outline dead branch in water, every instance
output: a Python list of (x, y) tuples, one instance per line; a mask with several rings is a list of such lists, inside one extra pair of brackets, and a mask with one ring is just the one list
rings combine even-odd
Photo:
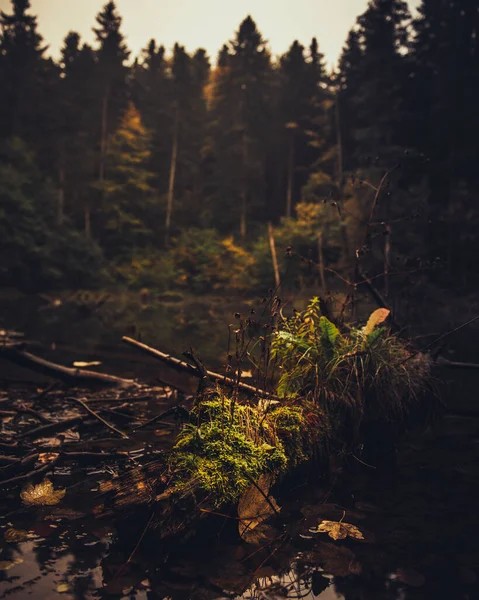
[(82, 369), (66, 367), (39, 357), (16, 347), (4, 346), (0, 348), (0, 357), (10, 361), (21, 366), (59, 380), (68, 385), (75, 387), (88, 386), (101, 387), (99, 386), (125, 388), (137, 386), (136, 381), (120, 378), (115, 376)]
[[(124, 336), (122, 339), (125, 343), (134, 347), (146, 354), (158, 359), (178, 371), (184, 372), (197, 378), (204, 376), (197, 367), (176, 358), (128, 337)], [(249, 396), (259, 396), (272, 399), (279, 399), (278, 397), (262, 389), (236, 380), (230, 377), (207, 370), (206, 375), (211, 379), (217, 382), (237, 388)]]

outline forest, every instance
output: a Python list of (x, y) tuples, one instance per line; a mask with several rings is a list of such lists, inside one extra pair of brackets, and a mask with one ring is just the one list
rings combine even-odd
[(201, 49), (189, 54), (179, 42), (167, 49), (157, 39), (147, 40), (140, 56), (132, 57), (122, 32), (122, 19), (114, 2), (107, 2), (92, 24), (96, 42), (88, 46), (74, 30), (66, 33), (58, 62), (50, 57), (28, 0), (12, 0), (11, 9), (0, 16), (0, 285), (30, 291), (127, 286), (132, 289), (211, 291), (251, 291), (271, 288), (274, 279), (267, 224), (272, 225), (281, 275), (294, 287), (303, 285), (320, 260), (329, 273), (350, 273), (359, 255), (372, 275), (387, 272), (392, 283), (415, 273), (443, 287), (471, 286), (478, 271), (479, 113), (476, 106), (479, 93), (479, 14), (476, 0), (423, 0), (414, 19), (403, 0), (372, 0), (350, 31), (337, 66), (330, 71), (321, 52), (321, 40), (313, 39), (307, 47), (294, 40), (284, 56), (272, 56), (258, 24), (248, 15), (214, 58)]

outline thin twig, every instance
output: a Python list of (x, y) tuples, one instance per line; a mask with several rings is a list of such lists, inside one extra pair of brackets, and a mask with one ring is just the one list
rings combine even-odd
[(473, 318), (459, 326), (443, 334), (422, 348), (416, 351), (409, 356), (398, 364), (398, 367), (402, 365), (419, 354), (424, 352), (433, 346), (440, 341), (462, 329), (476, 321), (479, 320), (479, 314)]
[(72, 401), (81, 405), (86, 411), (97, 419), (101, 422), (107, 427), (114, 432), (120, 435), (125, 439), (129, 439), (129, 436), (109, 423), (102, 417), (85, 403), (81, 400), (73, 397), (68, 397), (64, 399), (67, 400)]

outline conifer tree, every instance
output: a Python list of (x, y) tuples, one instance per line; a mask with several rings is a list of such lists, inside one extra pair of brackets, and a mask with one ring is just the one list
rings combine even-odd
[(152, 175), (148, 169), (150, 154), (150, 136), (142, 122), (141, 115), (134, 105), (130, 103), (123, 116), (119, 127), (111, 140), (108, 153), (109, 165), (108, 177), (104, 183), (104, 203), (102, 209), (103, 234), (100, 239), (108, 256), (117, 256), (145, 243), (152, 235), (151, 218), (151, 199), (153, 191), (150, 184)]
[(126, 104), (126, 94), (127, 90), (126, 81), (127, 71), (125, 63), (130, 54), (124, 41), (124, 37), (120, 30), (122, 19), (118, 14), (114, 1), (108, 1), (96, 18), (98, 27), (93, 28), (98, 45), (97, 54), (98, 71), (97, 72), (101, 113), (100, 157), (99, 162), (99, 180), (101, 185), (105, 175), (108, 144), (108, 138), (117, 125), (119, 117)]
[(240, 236), (245, 238), (247, 230), (247, 223), (254, 208), (260, 221), (266, 207), (266, 183), (265, 178), (266, 162), (271, 142), (271, 108), (273, 75), (270, 57), (266, 44), (250, 15), (241, 24), (234, 39), (221, 51), (218, 63), (219, 69), (211, 95), (212, 137), (216, 164), (217, 194), (222, 203), (222, 212), (227, 214), (224, 220), (230, 225), (239, 220)]
[(42, 37), (37, 31), (37, 21), (36, 17), (28, 13), (30, 7), (30, 0), (12, 0), (12, 13), (0, 12), (0, 84), (1, 88), (0, 105), (0, 136), (7, 138), (13, 135), (19, 136), (27, 141), (33, 141), (36, 136), (44, 103), (42, 83), (45, 83), (44, 64), (43, 56), (46, 48), (42, 43)]

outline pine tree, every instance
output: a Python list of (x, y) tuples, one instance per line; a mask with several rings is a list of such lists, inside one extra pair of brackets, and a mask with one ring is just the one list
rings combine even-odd
[(30, 0), (12, 0), (13, 10), (11, 14), (0, 12), (0, 84), (2, 92), (0, 98), (0, 136), (5, 139), (13, 135), (19, 136), (27, 141), (31, 141), (35, 135), (42, 117), (41, 112), (43, 105), (41, 94), (44, 80), (44, 62), (43, 57), (46, 47), (42, 45), (42, 37), (37, 31), (37, 18), (27, 13), (30, 8)]
[(346, 147), (355, 152), (347, 158), (352, 167), (364, 167), (370, 165), (371, 159), (378, 158), (375, 164), (390, 168), (401, 154), (406, 144), (404, 133), (407, 128), (406, 123), (404, 91), (408, 76), (408, 64), (404, 53), (407, 48), (408, 38), (407, 27), (411, 21), (406, 2), (399, 0), (371, 0), (367, 10), (357, 20), (357, 26), (350, 34), (340, 62), (341, 101), (346, 128), (352, 132), (352, 141), (346, 139)]
[[(266, 44), (251, 17), (247, 17), (242, 23), (233, 41), (221, 50), (214, 88), (211, 92), (212, 144), (215, 160), (217, 201), (222, 203), (223, 222), (231, 226), (236, 220), (240, 222), (239, 230), (242, 238), (246, 237), (247, 223), (254, 207), (259, 221), (264, 214), (266, 206), (266, 167), (271, 138), (271, 107), (273, 75), (270, 56), (266, 48)], [(229, 205), (224, 206), (225, 198)]]
[(286, 204), (285, 217), (291, 217), (295, 192), (297, 188), (295, 184), (296, 168), (301, 149), (305, 142), (304, 132), (300, 120), (304, 119), (309, 104), (307, 72), (307, 65), (304, 55), (304, 47), (295, 41), (287, 53), (280, 59), (280, 111), (282, 124), (285, 130), (284, 143), (286, 147)]
[(167, 205), (165, 225), (165, 243), (169, 242), (174, 204), (178, 204), (177, 199), (182, 197), (179, 208), (183, 210), (183, 215), (189, 211), (191, 220), (198, 213), (192, 205), (193, 200), (189, 203), (187, 196), (198, 198), (197, 176), (201, 158), (200, 154), (205, 135), (204, 128), (206, 109), (204, 94), (204, 89), (209, 73), (209, 62), (204, 50), (197, 51), (194, 56), (190, 57), (182, 46), (175, 44), (171, 65), (171, 102), (170, 106), (171, 124), (171, 158), (168, 184)]
[(130, 103), (122, 118), (120, 126), (111, 140), (108, 156), (110, 166), (108, 176), (104, 183), (104, 203), (102, 209), (103, 234), (101, 238), (106, 254), (110, 256), (117, 256), (129, 251), (136, 246), (143, 244), (153, 236), (151, 205), (152, 189), (150, 184), (152, 175), (148, 170), (150, 154), (150, 136), (142, 122), (140, 114), (134, 105)]
[(151, 40), (142, 52), (140, 59), (136, 61), (132, 70), (131, 87), (133, 100), (140, 112), (146, 127), (151, 133), (151, 152), (149, 169), (153, 174), (152, 185), (156, 190), (159, 201), (164, 197), (167, 191), (167, 186), (170, 163), (170, 156), (171, 146), (166, 132), (170, 130), (170, 109), (171, 83), (169, 78), (168, 65), (165, 55), (165, 48), (156, 44), (155, 40)]
[(97, 52), (99, 93), (101, 106), (101, 125), (99, 171), (99, 180), (101, 185), (105, 176), (108, 145), (108, 138), (117, 125), (120, 116), (126, 104), (127, 86), (126, 82), (127, 70), (125, 64), (130, 54), (124, 41), (124, 37), (120, 30), (122, 19), (118, 14), (114, 1), (108, 1), (96, 18), (99, 27), (93, 28), (99, 46)]
[(415, 23), (416, 34), (414, 46), (415, 71), (412, 95), (415, 100), (416, 118), (413, 130), (417, 132), (414, 140), (419, 150), (429, 158), (428, 169), (430, 189), (430, 242), (432, 255), (447, 258), (450, 273), (464, 273), (468, 263), (478, 265), (473, 257), (477, 255), (478, 246), (473, 243), (479, 219), (475, 198), (479, 189), (477, 166), (479, 159), (479, 119), (477, 109), (477, 99), (479, 92), (479, 8), (475, 0), (463, 0), (437, 1), (423, 0), (419, 10), (419, 17)]
[(97, 101), (94, 87), (85, 85), (85, 81), (93, 81), (96, 74), (95, 54), (89, 45), (81, 43), (79, 34), (71, 31), (65, 38), (60, 58), (61, 76), (57, 91), (59, 156), (58, 165), (59, 198), (58, 221), (63, 220), (61, 205), (68, 205), (70, 216), (77, 220), (81, 217), (86, 235), (90, 235), (90, 210), (92, 190), (90, 186), (94, 179), (95, 161), (95, 149), (97, 141), (97, 128), (91, 116), (96, 114)]

